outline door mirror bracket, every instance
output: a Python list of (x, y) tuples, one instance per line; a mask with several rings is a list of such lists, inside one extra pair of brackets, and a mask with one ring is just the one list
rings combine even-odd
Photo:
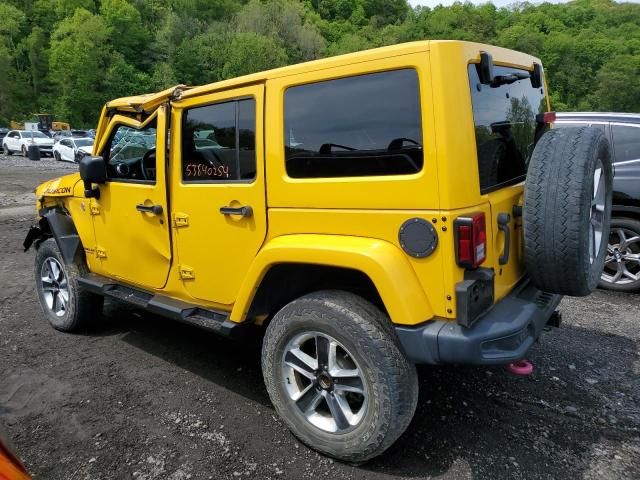
[(102, 184), (106, 182), (106, 166), (103, 158), (99, 156), (85, 156), (80, 161), (79, 170), (81, 178), (84, 183), (84, 191), (85, 197), (98, 199), (100, 196), (100, 191), (98, 187), (93, 187), (93, 184)]

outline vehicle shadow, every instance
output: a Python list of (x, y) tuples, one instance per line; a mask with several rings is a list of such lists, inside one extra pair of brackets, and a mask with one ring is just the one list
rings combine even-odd
[[(177, 322), (143, 311), (132, 310), (130, 306), (116, 302), (106, 302), (101, 324), (95, 331), (91, 332), (91, 336), (106, 336), (119, 335), (121, 340), (137, 348), (199, 376), (207, 381), (220, 385), (264, 406), (271, 406), (269, 398), (263, 383), (260, 362), (261, 341), (258, 335), (252, 336), (241, 341), (227, 339), (210, 332)], [(242, 379), (238, 379), (232, 374), (242, 368)]]
[[(637, 358), (637, 344), (631, 339), (594, 330), (569, 325), (545, 335), (544, 342), (535, 346), (529, 354), (537, 369), (531, 377), (521, 378), (510, 375), (501, 367), (420, 367), (420, 398), (415, 416), (406, 433), (383, 455), (359, 467), (336, 464), (343, 473), (366, 479), (373, 474), (417, 478), (433, 477), (458, 478), (567, 478), (567, 470), (576, 478), (583, 478), (594, 445), (610, 440), (614, 442), (637, 442), (634, 436), (640, 427), (640, 410), (619, 405), (622, 397), (631, 400), (638, 397), (632, 386), (638, 382), (630, 358)], [(128, 308), (112, 304), (107, 306), (103, 328), (91, 335), (118, 335), (125, 342), (262, 405), (272, 408), (262, 381), (260, 366), (260, 341), (236, 342), (143, 312), (133, 312)], [(240, 380), (233, 373), (239, 368), (244, 372)]]

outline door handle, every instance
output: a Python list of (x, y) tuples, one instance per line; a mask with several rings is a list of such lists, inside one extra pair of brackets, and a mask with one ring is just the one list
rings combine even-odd
[(160, 205), (149, 205), (140, 204), (136, 205), (136, 210), (137, 210), (141, 212), (150, 213), (157, 215), (161, 215), (163, 212), (163, 207)]
[(248, 206), (244, 206), (236, 208), (227, 206), (222, 206), (219, 210), (221, 214), (226, 215), (238, 215), (244, 217), (251, 217), (253, 213), (252, 207)]
[(504, 249), (502, 254), (499, 258), (499, 264), (504, 265), (508, 263), (510, 254), (510, 229), (509, 225), (510, 219), (510, 215), (507, 213), (499, 213), (497, 218), (498, 226), (499, 230), (503, 231), (505, 235), (505, 244)]

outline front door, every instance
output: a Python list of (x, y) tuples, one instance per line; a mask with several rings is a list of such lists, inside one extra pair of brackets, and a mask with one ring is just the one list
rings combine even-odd
[(171, 258), (170, 238), (167, 203), (165, 172), (167, 121), (166, 107), (162, 106), (142, 123), (124, 115), (114, 115), (97, 150), (106, 163), (108, 181), (100, 187), (100, 198), (92, 201), (91, 210), (93, 214), (96, 240), (95, 253), (97, 260), (94, 272), (147, 288), (161, 288), (166, 284)]
[(263, 85), (258, 85), (179, 101), (172, 103), (172, 125), (177, 126), (172, 131), (172, 181), (171, 188), (172, 208), (180, 276), (188, 293), (195, 298), (213, 302), (225, 309), (233, 304), (243, 278), (264, 240), (266, 233), (266, 218), (263, 139)]

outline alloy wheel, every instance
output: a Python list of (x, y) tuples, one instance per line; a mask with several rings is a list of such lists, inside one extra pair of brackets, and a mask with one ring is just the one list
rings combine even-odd
[(640, 281), (640, 232), (636, 232), (626, 228), (615, 228), (611, 230), (605, 263), (604, 270), (601, 276), (602, 281), (612, 284), (624, 285)]
[(63, 269), (58, 260), (52, 257), (47, 257), (43, 263), (41, 269), (41, 284), (45, 303), (51, 312), (60, 317), (64, 316), (68, 309), (69, 299), (69, 291), (68, 282)]
[(589, 249), (590, 263), (593, 263), (597, 258), (601, 248), (605, 217), (606, 190), (605, 177), (603, 174), (603, 167), (602, 162), (599, 158), (594, 172), (593, 185), (593, 193), (591, 203), (589, 223)]
[(284, 351), (282, 361), (282, 377), (285, 389), (289, 399), (308, 422), (325, 432), (342, 434), (352, 430), (360, 424), (366, 412), (368, 401), (368, 392), (364, 373), (354, 358), (344, 346), (330, 335), (314, 331), (301, 333), (290, 340)]

